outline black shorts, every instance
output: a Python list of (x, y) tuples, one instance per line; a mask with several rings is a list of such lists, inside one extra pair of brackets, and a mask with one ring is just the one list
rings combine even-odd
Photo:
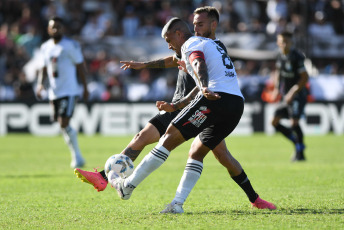
[(281, 103), (277, 108), (274, 115), (276, 117), (284, 118), (288, 119), (291, 118), (300, 119), (300, 118), (304, 113), (304, 109), (307, 102), (307, 98), (305, 97), (296, 97), (292, 102), (291, 104)]
[(53, 107), (53, 121), (57, 121), (57, 118), (60, 117), (68, 117), (68, 118), (72, 117), (77, 100), (78, 97), (76, 96), (66, 96), (68, 97), (64, 97), (54, 100), (51, 102)]
[(157, 128), (160, 134), (160, 137), (166, 133), (167, 128), (173, 119), (177, 116), (180, 111), (181, 110), (176, 110), (178, 111), (170, 112), (161, 112), (148, 121)]
[(225, 138), (233, 131), (239, 122), (243, 113), (244, 107), (244, 99), (238, 96), (220, 92), (221, 99), (212, 101), (205, 98), (202, 94), (198, 94), (196, 98), (186, 107), (182, 110), (172, 122), (175, 127), (181, 132), (185, 140), (187, 140), (198, 135), (202, 143), (209, 148), (213, 149)]

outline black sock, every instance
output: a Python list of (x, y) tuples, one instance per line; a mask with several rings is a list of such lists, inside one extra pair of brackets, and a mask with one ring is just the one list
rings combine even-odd
[(303, 144), (303, 133), (300, 126), (298, 125), (296, 126), (294, 126), (293, 129), (295, 132), (297, 136), (298, 142)]
[(293, 133), (292, 130), (280, 124), (278, 124), (275, 128), (276, 130), (280, 132), (286, 137), (294, 143), (298, 142), (297, 141), (296, 138)]
[(106, 175), (105, 176), (105, 171), (103, 170), (99, 172), (106, 181), (108, 181), (108, 179)]
[(254, 190), (246, 174), (243, 169), (242, 173), (237, 176), (231, 178), (243, 189), (251, 203), (254, 203), (255, 201), (258, 197), (258, 195)]

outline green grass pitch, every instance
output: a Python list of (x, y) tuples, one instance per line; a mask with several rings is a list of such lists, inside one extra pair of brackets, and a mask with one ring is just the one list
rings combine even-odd
[[(80, 181), (69, 167), (70, 161), (69, 151), (61, 136), (53, 137), (36, 137), (28, 135), (11, 134), (0, 138), (0, 229), (344, 229), (344, 136), (327, 135), (323, 136), (305, 136), (307, 162), (290, 163), (290, 159), (294, 147), (280, 135), (268, 136), (261, 134), (250, 136), (233, 136), (226, 140), (229, 149), (242, 165), (250, 179), (253, 186), (262, 198), (275, 203), (278, 209), (273, 211), (252, 209), (246, 196), (230, 177), (226, 171), (215, 159), (211, 152), (205, 159), (202, 176), (184, 205), (184, 215), (158, 214), (173, 198), (186, 163), (188, 151), (191, 142), (186, 142), (173, 151), (167, 161), (144, 181), (134, 192), (130, 200), (121, 201), (114, 189), (109, 186), (102, 192), (98, 192), (89, 185)], [(132, 137), (108, 137), (79, 135), (79, 143), (87, 162), (85, 169), (90, 170), (95, 167), (102, 169), (108, 157), (113, 154), (118, 153), (129, 143)], [(146, 148), (135, 162), (136, 166), (154, 145)]]

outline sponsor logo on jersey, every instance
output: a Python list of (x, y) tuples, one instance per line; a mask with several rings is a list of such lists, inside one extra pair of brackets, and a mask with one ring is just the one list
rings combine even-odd
[(188, 119), (189, 120), (182, 125), (184, 126), (190, 123), (197, 127), (200, 127), (204, 122), (207, 118), (208, 117), (204, 114), (207, 114), (211, 112), (206, 106), (202, 106), (198, 109), (200, 110), (195, 111), (195, 113)]

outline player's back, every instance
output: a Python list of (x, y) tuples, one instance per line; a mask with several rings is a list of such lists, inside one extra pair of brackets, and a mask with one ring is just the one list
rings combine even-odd
[(209, 89), (215, 92), (223, 92), (232, 94), (237, 95), (243, 97), (239, 87), (237, 79), (237, 75), (233, 64), (231, 60), (224, 49), (219, 46), (214, 40), (206, 38), (201, 37), (193, 36), (185, 42), (182, 48), (183, 59), (186, 63), (188, 72), (192, 75), (195, 80), (197, 85), (200, 86), (198, 78), (193, 71), (192, 67), (188, 60), (187, 60), (190, 54), (195, 51), (200, 51), (204, 53), (205, 62), (207, 65), (209, 81), (208, 86)]

